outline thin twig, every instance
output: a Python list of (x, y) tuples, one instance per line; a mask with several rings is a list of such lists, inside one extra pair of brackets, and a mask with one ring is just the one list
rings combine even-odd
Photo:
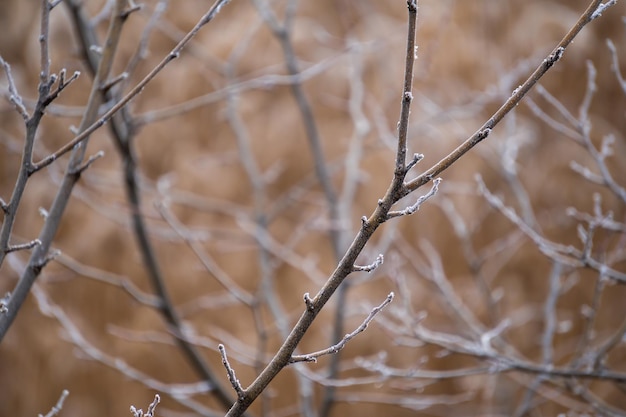
[(352, 332), (346, 335), (336, 344), (320, 351), (302, 355), (293, 355), (289, 363), (304, 362), (316, 362), (319, 357), (327, 355), (335, 354), (345, 347), (348, 342), (359, 334), (366, 330), (368, 326), (377, 314), (381, 312), (389, 303), (391, 303), (394, 297), (394, 293), (392, 291), (380, 305), (372, 309), (361, 325)]

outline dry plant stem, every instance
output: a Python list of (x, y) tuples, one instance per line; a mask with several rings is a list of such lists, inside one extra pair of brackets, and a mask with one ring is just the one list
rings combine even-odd
[(159, 64), (155, 67), (134, 87), (122, 98), (104, 114), (87, 128), (55, 152), (34, 165), (39, 169), (48, 165), (72, 149), (76, 145), (85, 140), (95, 131), (111, 119), (116, 113), (130, 102), (134, 98), (139, 95), (149, 82), (167, 65), (179, 56), (183, 49), (202, 27), (208, 23), (218, 14), (222, 7), (230, 2), (230, 0), (217, 0), (210, 9), (173, 49), (162, 60)]
[(551, 53), (542, 62), (524, 83), (515, 90), (512, 95), (492, 116), (481, 128), (449, 154), (425, 172), (406, 184), (402, 193), (404, 196), (424, 185), (449, 167), (471, 149), (487, 137), (495, 126), (517, 105), (539, 80), (561, 57), (567, 48), (582, 29), (586, 25), (598, 16), (595, 13), (602, 4), (602, 0), (593, 0), (579, 19)]
[[(60, 223), (74, 186), (80, 177), (81, 173), (86, 167), (83, 163), (87, 139), (90, 135), (86, 134), (83, 142), (74, 148), (71, 155), (67, 170), (47, 216), (39, 237), (41, 244), (36, 246), (30, 258), (27, 266), (16, 286), (7, 305), (8, 311), (0, 317), (0, 342), (6, 333), (17, 314), (37, 277), (50, 259), (49, 249)], [(101, 102), (100, 97), (100, 86), (107, 78), (111, 68), (120, 36), (122, 26), (126, 17), (123, 12), (126, 0), (117, 0), (115, 8), (108, 31), (107, 40), (97, 72), (93, 83), (85, 113), (78, 131), (83, 132), (97, 117), (98, 108)], [(47, 40), (47, 28), (49, 9), (50, 5), (47, 0), (43, 1), (42, 33), (41, 38)], [(46, 72), (48, 67), (47, 46), (42, 48), (42, 73)]]
[[(195, 345), (190, 342), (184, 335), (182, 322), (167, 289), (157, 258), (150, 240), (144, 218), (141, 212), (141, 194), (137, 176), (137, 166), (133, 142), (134, 132), (132, 118), (127, 105), (114, 115), (110, 124), (112, 137), (123, 162), (125, 191), (131, 210), (131, 219), (134, 233), (148, 277), (159, 299), (158, 308), (171, 330), (178, 345), (197, 374), (210, 385), (215, 395), (224, 408), (228, 408), (233, 401), (229, 393), (221, 384)], [(99, 55), (93, 53), (93, 47), (99, 45), (95, 31), (83, 9), (82, 3), (75, 0), (69, 0), (68, 4), (82, 45), (83, 54), (87, 60), (89, 68), (94, 72), (100, 60)], [(101, 90), (104, 101), (117, 103), (120, 98), (118, 93), (114, 92), (111, 88)]]

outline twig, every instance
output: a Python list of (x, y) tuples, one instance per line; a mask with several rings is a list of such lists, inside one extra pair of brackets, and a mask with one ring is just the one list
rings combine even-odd
[(418, 211), (422, 204), (437, 193), (441, 182), (441, 178), (437, 178), (433, 180), (431, 189), (424, 195), (419, 197), (416, 203), (402, 210), (398, 211), (390, 211), (388, 214), (387, 219), (391, 219), (395, 217), (398, 217), (411, 215)]
[(607, 277), (621, 283), (626, 283), (626, 274), (619, 271), (594, 258), (590, 254), (576, 248), (552, 242), (534, 230), (522, 220), (512, 208), (506, 206), (501, 199), (494, 195), (488, 190), (480, 177), (477, 180), (480, 192), (485, 198), (490, 205), (500, 211), (505, 217), (519, 228), (525, 235), (531, 239), (542, 253), (554, 261), (563, 263), (575, 267), (587, 267), (601, 273)]
[(59, 414), (63, 407), (63, 404), (65, 400), (69, 394), (69, 390), (63, 390), (57, 402), (45, 416), (40, 415), (39, 413), (39, 417), (53, 417)]
[(621, 71), (619, 63), (619, 59), (616, 48), (613, 42), (609, 39), (607, 39), (607, 46), (611, 52), (612, 64), (611, 68), (615, 75), (622, 90), (626, 95), (626, 81), (623, 77)]
[(290, 360), (289, 363), (304, 362), (316, 362), (319, 357), (327, 355), (335, 354), (344, 348), (346, 344), (360, 333), (366, 330), (368, 326), (375, 316), (379, 313), (390, 303), (391, 303), (394, 297), (394, 293), (392, 291), (380, 305), (372, 309), (361, 325), (352, 332), (346, 335), (336, 344), (326, 349), (311, 353), (302, 355), (293, 355)]
[(15, 85), (12, 75), (11, 69), (9, 64), (0, 56), (0, 64), (4, 69), (5, 74), (7, 78), (9, 94), (9, 100), (14, 106), (16, 110), (22, 117), (27, 122), (30, 117), (23, 103), (22, 97), (19, 94)]
[(375, 261), (373, 263), (364, 266), (354, 265), (353, 270), (353, 272), (371, 272), (373, 271), (383, 264), (384, 260), (384, 258), (383, 254), (379, 254)]
[(239, 381), (236, 377), (234, 370), (230, 364), (227, 357), (225, 348), (223, 344), (219, 344), (218, 349), (220, 353), (222, 359), (222, 363), (226, 369), (230, 383), (235, 390), (238, 398), (242, 398), (245, 394), (244, 390)]

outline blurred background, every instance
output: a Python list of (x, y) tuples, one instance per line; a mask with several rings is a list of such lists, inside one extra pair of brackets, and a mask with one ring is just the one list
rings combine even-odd
[[(175, 340), (181, 331), (227, 394), (234, 398), (216, 346), (222, 342), (244, 387), (253, 381), (303, 311), (303, 293), (316, 294), (356, 234), (362, 216), (371, 214), (392, 179), (405, 57), (407, 2), (362, 0), (274, 1), (231, 1), (130, 104), (124, 117), (130, 153), (121, 152), (109, 123), (91, 136), (87, 154), (106, 153), (84, 172), (74, 191), (53, 246), (60, 254), (49, 263), (0, 346), (0, 415), (28, 416), (47, 413), (65, 390), (69, 390), (60, 417), (127, 415), (130, 404), (144, 408), (160, 393), (159, 416), (224, 415), (226, 403), (203, 383), (203, 374)], [(299, 354), (325, 349), (356, 328), (393, 290), (396, 299), (338, 355), (286, 368), (249, 410), (254, 416), (505, 415), (624, 415), (625, 336), (625, 173), (626, 89), (615, 63), (626, 68), (624, 2), (619, 2), (586, 27), (536, 89), (484, 141), (443, 174), (439, 192), (414, 215), (388, 221), (367, 245), (359, 262), (369, 265), (382, 253), (386, 263), (371, 273), (355, 272), (325, 308), (299, 347)], [(428, 169), (478, 129), (552, 50), (589, 5), (583, 0), (420, 1), (409, 153), (425, 154), (408, 178)], [(71, 128), (80, 124), (93, 79), (79, 25), (90, 28), (103, 44), (114, 1), (63, 1), (50, 12), (50, 70), (82, 73), (47, 110), (34, 145), (38, 161), (72, 139)], [(129, 76), (111, 89), (113, 99), (128, 91), (164, 57), (210, 7), (204, 0), (146, 1), (126, 20), (113, 72)], [(0, 55), (10, 66), (14, 82), (30, 113), (36, 103), (40, 66), (40, 2), (7, 0), (0, 2)], [(67, 166), (67, 155), (29, 178), (10, 242), (23, 243), (36, 238)], [(24, 121), (10, 104), (5, 72), (0, 78), (0, 198), (9, 200), (20, 164), (25, 132)], [(178, 330), (164, 319), (153, 274), (147, 269), (129, 199), (128, 154), (141, 198), (141, 210), (167, 294), (182, 323)], [(12, 290), (28, 260), (28, 250), (9, 254), (0, 268), (0, 295)], [(410, 205), (429, 190), (430, 184), (402, 200), (398, 209)]]

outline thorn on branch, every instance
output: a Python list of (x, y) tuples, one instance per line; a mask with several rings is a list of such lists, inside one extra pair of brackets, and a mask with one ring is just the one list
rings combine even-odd
[(219, 344), (218, 347), (222, 360), (222, 362), (227, 372), (229, 381), (236, 392), (239, 399), (245, 398), (245, 391), (236, 377), (234, 369), (231, 366), (227, 358), (225, 348), (223, 344)]
[(314, 303), (312, 299), (311, 300), (310, 295), (308, 292), (304, 294), (304, 300), (306, 307), (308, 311), (313, 311), (314, 309)]
[(417, 1), (415, 0), (407, 0), (407, 5), (410, 13), (411, 12), (416, 12), (417, 10)]
[(36, 246), (41, 245), (41, 241), (38, 239), (36, 239), (29, 242), (23, 244), (15, 245), (11, 245), (6, 249), (5, 253), (9, 253), (21, 250), (28, 250), (33, 248)]
[(383, 264), (384, 260), (384, 258), (383, 254), (379, 254), (375, 261), (372, 263), (368, 265), (362, 266), (354, 265), (352, 269), (352, 272), (371, 272), (373, 271)]
[(419, 197), (416, 203), (400, 211), (390, 211), (387, 216), (387, 220), (392, 218), (414, 214), (417, 210), (418, 211), (422, 204), (437, 193), (441, 178), (437, 178), (433, 180), (433, 184), (431, 190), (424, 195)]
[(336, 353), (343, 349), (348, 342), (359, 334), (366, 330), (368, 326), (377, 314), (381, 312), (387, 305), (391, 303), (394, 297), (394, 293), (392, 291), (379, 306), (373, 308), (360, 326), (350, 333), (345, 335), (338, 343), (326, 349), (308, 354), (300, 355), (294, 355), (290, 358), (289, 363), (304, 362), (316, 362), (319, 357)]
[(8, 212), (9, 207), (7, 203), (0, 197), (0, 211), (1, 209), (3, 213), (7, 214)]

